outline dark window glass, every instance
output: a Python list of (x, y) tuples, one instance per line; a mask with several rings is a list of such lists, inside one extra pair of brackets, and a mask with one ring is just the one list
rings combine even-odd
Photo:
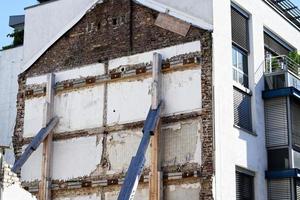
[(236, 199), (239, 200), (254, 200), (254, 177), (247, 174), (242, 173), (238, 171), (236, 171)]
[(268, 169), (271, 170), (281, 170), (289, 168), (289, 152), (287, 148), (283, 148), (285, 149), (278, 149), (268, 150)]

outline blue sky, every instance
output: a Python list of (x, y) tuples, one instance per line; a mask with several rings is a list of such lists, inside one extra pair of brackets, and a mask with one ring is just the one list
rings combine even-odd
[[(28, 6), (36, 4), (36, 0), (1, 0), (0, 7), (0, 50), (2, 46), (7, 45), (11, 43), (11, 39), (6, 37), (7, 35), (13, 31), (13, 29), (8, 26), (9, 18), (9, 16), (13, 15), (17, 15), (24, 14), (24, 8)], [(293, 1), (300, 9), (300, 0), (290, 0)]]
[(24, 8), (28, 6), (36, 4), (37, 1), (35, 0), (1, 0), (0, 7), (0, 50), (1, 48), (1, 47), (7, 45), (11, 43), (11, 39), (6, 37), (7, 35), (13, 31), (13, 29), (8, 26), (9, 20), (9, 16), (13, 15), (17, 15), (24, 14)]

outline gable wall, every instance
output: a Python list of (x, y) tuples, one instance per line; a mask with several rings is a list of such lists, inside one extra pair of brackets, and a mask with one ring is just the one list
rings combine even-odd
[[(193, 68), (183, 68), (177, 71), (167, 73), (164, 80), (172, 89), (177, 88), (173, 93), (165, 93), (170, 100), (168, 105), (179, 105), (170, 108), (169, 116), (164, 117), (164, 141), (166, 148), (163, 155), (164, 159), (163, 169), (165, 173), (175, 173), (200, 172), (193, 177), (177, 181), (168, 180), (165, 189), (167, 199), (174, 199), (184, 193), (177, 194), (173, 188), (184, 188), (191, 191), (192, 199), (212, 199), (213, 156), (212, 141), (212, 92), (211, 33), (192, 27), (186, 37), (181, 36), (153, 25), (158, 13), (147, 8), (127, 1), (111, 1), (98, 5), (89, 11), (84, 18), (60, 39), (30, 68), (21, 75), (19, 79), (18, 109), (17, 122), (14, 139), (15, 153), (18, 157), (40, 125), (35, 122), (41, 117), (43, 97), (28, 97), (25, 92), (29, 84), (42, 79), (43, 75), (50, 72), (57, 72), (57, 77), (74, 77), (74, 72), (79, 75), (86, 76), (84, 70), (108, 67), (109, 70), (117, 67), (117, 63), (133, 65), (135, 59), (149, 62), (148, 58), (152, 50), (161, 51), (164, 59), (184, 53), (199, 51), (201, 63)], [(123, 106), (117, 108), (124, 102), (120, 101), (121, 97), (126, 99), (136, 97), (143, 100), (146, 94), (148, 104), (149, 96), (148, 90), (151, 84), (149, 77), (140, 77), (133, 80), (96, 85), (70, 91), (66, 90), (56, 95), (57, 102), (61, 109), (55, 110), (56, 114), (60, 114), (60, 122), (54, 134), (54, 145), (59, 152), (54, 152), (53, 169), (54, 188), (58, 186), (53, 192), (54, 198), (69, 198), (80, 199), (83, 194), (103, 199), (115, 199), (119, 186), (100, 187), (81, 189), (70, 195), (72, 190), (68, 189), (67, 181), (78, 183), (113, 178), (118, 180), (123, 177), (130, 159), (138, 145), (141, 131), (140, 120), (145, 118), (145, 110), (149, 105), (143, 101), (142, 109), (132, 109), (137, 115), (127, 116)], [(32, 156), (22, 169), (21, 175), (24, 184), (31, 192), (35, 192), (39, 177), (41, 152), (41, 146)], [(80, 111), (69, 120), (67, 108), (64, 103), (76, 102), (72, 111), (88, 108), (97, 113), (85, 115)], [(89, 122), (91, 126), (82, 129), (80, 119), (94, 116)], [(124, 120), (113, 117), (114, 110), (121, 116), (125, 116)], [(147, 191), (147, 184), (141, 184), (140, 191)], [(98, 92), (90, 92), (97, 95), (88, 96), (82, 95), (94, 90)], [(103, 104), (106, 89), (108, 102)], [(105, 70), (96, 70), (95, 73), (103, 74)], [(147, 162), (144, 176), (149, 173)], [(187, 101), (182, 108), (178, 102)], [(113, 25), (113, 18), (117, 18), (117, 25)], [(84, 156), (89, 158), (88, 164), (83, 160)], [(191, 41), (195, 41), (196, 46), (187, 44)], [(189, 98), (188, 89), (195, 98)], [(64, 165), (67, 173), (60, 171)], [(142, 192), (144, 200), (148, 192)], [(101, 118), (102, 114), (108, 116), (108, 119)], [(165, 47), (170, 47), (170, 50), (160, 50)], [(178, 45), (186, 43), (186, 47)], [(80, 148), (73, 151), (74, 146)], [(82, 170), (76, 169), (77, 164)], [(184, 110), (184, 106), (191, 107)], [(129, 90), (126, 84), (131, 85)], [(169, 51), (173, 53), (163, 53)], [(129, 120), (130, 124), (126, 125)]]

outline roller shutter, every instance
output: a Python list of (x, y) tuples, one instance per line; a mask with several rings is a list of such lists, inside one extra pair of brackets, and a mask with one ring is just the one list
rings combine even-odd
[(269, 33), (264, 32), (264, 43), (266, 48), (270, 50), (274, 53), (278, 55), (288, 55), (288, 53), (292, 50), (287, 48), (286, 47), (273, 37), (268, 34)]
[(238, 171), (236, 171), (236, 199), (239, 200), (254, 200), (254, 187), (253, 176), (248, 175), (240, 172)]
[(248, 18), (242, 14), (234, 8), (231, 9), (231, 14), (232, 32), (232, 41), (245, 50), (249, 51), (248, 31)]
[(269, 200), (291, 200), (291, 180), (289, 179), (276, 179), (272, 180), (269, 180), (268, 185), (268, 194)]
[(267, 147), (274, 147), (288, 145), (288, 128), (287, 107), (287, 101), (286, 97), (281, 97), (277, 98), (274, 98), (269, 100), (265, 100), (265, 116), (266, 138), (266, 143)]
[(292, 118), (291, 116), (292, 124), (292, 131), (293, 145), (300, 147), (300, 105), (296, 100), (292, 99), (291, 102), (291, 112)]
[(248, 94), (234, 87), (234, 93), (233, 91), (234, 101), (234, 124), (249, 131), (252, 131), (252, 126), (251, 107), (251, 96)]

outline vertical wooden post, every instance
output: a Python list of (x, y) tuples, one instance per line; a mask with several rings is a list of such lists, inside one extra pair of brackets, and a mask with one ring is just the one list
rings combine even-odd
[[(150, 177), (149, 186), (150, 190), (149, 199), (154, 200), (162, 200), (162, 193), (163, 195), (162, 188), (162, 174), (160, 171), (161, 166), (160, 165), (160, 153), (159, 149), (160, 121), (158, 122), (154, 136), (152, 136), (151, 141), (151, 156)], [(157, 109), (161, 101), (162, 81), (161, 71), (162, 61), (161, 55), (157, 53), (153, 53), (153, 73), (152, 96), (152, 103), (151, 108), (153, 109)]]
[[(51, 174), (50, 167), (52, 152), (52, 147), (53, 133), (50, 133), (46, 138), (43, 143), (42, 165), (41, 178), (41, 180), (39, 190), (39, 200), (50, 200), (51, 198)], [(54, 89), (55, 83), (55, 75), (51, 73), (47, 75), (46, 97), (46, 100), (44, 110), (43, 127), (46, 127), (47, 125), (53, 117), (54, 107), (54, 97), (55, 93)]]

